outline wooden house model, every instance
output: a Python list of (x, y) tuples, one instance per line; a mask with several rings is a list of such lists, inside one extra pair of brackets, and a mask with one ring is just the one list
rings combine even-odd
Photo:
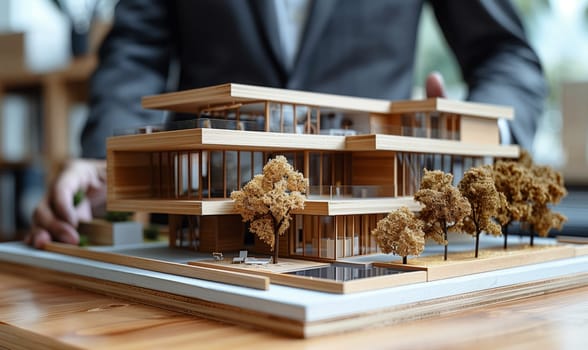
[[(294, 212), (289, 234), (281, 237), (279, 256), (334, 260), (346, 257), (375, 253), (378, 249), (370, 233), (380, 218), (402, 205), (415, 210), (420, 209), (411, 197), (418, 188), (424, 168), (461, 174), (464, 169), (490, 162), (495, 157), (515, 158), (519, 156), (518, 146), (500, 145), (498, 119), (513, 119), (513, 110), (506, 107), (436, 98), (410, 101), (389, 101), (234, 84), (216, 86), (146, 97), (142, 101), (144, 108), (167, 110), (195, 115), (191, 121), (166, 125), (160, 128), (144, 128), (131, 134), (111, 137), (107, 143), (108, 185), (108, 210), (139, 211), (169, 214), (170, 246), (197, 244), (198, 250), (208, 252), (243, 250), (245, 226), (234, 210), (229, 193), (240, 188), (261, 171), (267, 160), (277, 155), (284, 155), (294, 167), (309, 179), (310, 186), (304, 210)], [(268, 250), (260, 243), (258, 250)]]

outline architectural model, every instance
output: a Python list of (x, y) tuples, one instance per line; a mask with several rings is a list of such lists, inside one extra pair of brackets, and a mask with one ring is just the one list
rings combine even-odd
[[(235, 84), (216, 86), (143, 98), (143, 107), (193, 114), (196, 118), (188, 124), (151, 128), (160, 131), (113, 137), (108, 140), (108, 209), (120, 211), (143, 211), (170, 214), (170, 246), (187, 245), (196, 246), (196, 231), (198, 226), (197, 250), (207, 252), (222, 252), (243, 250), (245, 227), (230, 198), (232, 192), (240, 189), (258, 173), (270, 158), (281, 155), (310, 182), (304, 209), (294, 210), (291, 224), (279, 245), (279, 256), (335, 260), (378, 252), (378, 247), (371, 233), (378, 221), (393, 210), (405, 206), (417, 212), (420, 206), (411, 198), (419, 187), (425, 168), (458, 174), (471, 167), (490, 163), (494, 157), (515, 158), (519, 157), (519, 147), (499, 143), (498, 119), (513, 119), (512, 108), (475, 103), (452, 101), (440, 98), (417, 101), (386, 101)], [(265, 244), (257, 242), (254, 251), (269, 252)]]
[[(17, 271), (33, 271), (40, 266), (58, 281), (172, 309), (302, 337), (308, 337), (425, 317), (495, 302), (566, 289), (588, 284), (588, 250), (538, 237), (539, 245), (529, 249), (529, 238), (510, 237), (508, 250), (502, 248), (502, 239), (483, 234), (485, 243), (478, 253), (479, 233), (504, 231), (512, 221), (527, 222), (541, 237), (566, 219), (548, 209), (566, 193), (561, 176), (546, 168), (528, 164), (518, 147), (499, 143), (498, 120), (514, 118), (512, 108), (434, 98), (420, 101), (386, 101), (235, 84), (234, 83), (143, 98), (143, 106), (193, 115), (191, 121), (139, 128), (107, 141), (108, 204), (109, 211), (162, 213), (169, 215), (169, 239), (163, 243), (83, 248), (51, 242), (42, 252), (20, 243), (0, 244), (0, 260)], [(448, 260), (447, 234), (456, 229), (476, 238), (476, 260), (471, 239), (466, 252), (452, 243)], [(253, 197), (269, 207), (261, 210), (251, 204)], [(420, 257), (427, 237), (443, 245), (428, 245)], [(270, 264), (267, 257), (278, 253), (279, 263)], [(269, 202), (289, 203), (279, 209)], [(271, 201), (257, 194), (270, 194)], [(402, 257), (402, 263), (388, 252)]]

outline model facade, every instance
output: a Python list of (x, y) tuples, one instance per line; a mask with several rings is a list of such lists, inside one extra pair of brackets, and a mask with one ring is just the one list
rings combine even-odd
[[(304, 209), (294, 211), (288, 234), (281, 237), (279, 248), (280, 256), (330, 260), (379, 252), (371, 232), (387, 213), (402, 206), (418, 211), (419, 207), (412, 197), (418, 188), (425, 168), (460, 174), (465, 169), (491, 162), (495, 158), (518, 158), (519, 147), (499, 144), (498, 119), (513, 119), (513, 109), (498, 106), (441, 99), (406, 101), (388, 101), (233, 84), (215, 86), (143, 98), (143, 107), (191, 114), (195, 117), (192, 121), (141, 130), (134, 134), (109, 138), (107, 145), (108, 179), (108, 210), (139, 211), (170, 214), (170, 246), (193, 245), (199, 250), (213, 252), (243, 249), (245, 227), (235, 210), (230, 195), (233, 190), (238, 190), (258, 174), (269, 159), (281, 154), (310, 181)], [(268, 250), (259, 244), (258, 250)], [(144, 130), (162, 130), (148, 133)]]

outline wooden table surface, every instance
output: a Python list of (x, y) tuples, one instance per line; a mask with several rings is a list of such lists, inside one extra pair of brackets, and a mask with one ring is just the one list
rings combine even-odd
[(359, 349), (371, 348), (437, 349), (588, 349), (588, 286), (561, 292), (533, 297), (460, 312), (447, 316), (393, 325), (376, 325), (372, 328), (343, 334), (307, 339), (294, 339), (258, 330), (249, 329), (135, 303), (13, 273), (0, 267), (0, 347), (30, 349), (35, 348), (142, 349), (191, 349), (195, 348), (250, 349)]

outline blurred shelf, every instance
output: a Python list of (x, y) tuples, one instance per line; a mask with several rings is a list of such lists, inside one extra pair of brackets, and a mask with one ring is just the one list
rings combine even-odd
[(90, 76), (97, 65), (97, 57), (92, 55), (75, 58), (71, 61), (67, 67), (55, 71), (43, 73), (36, 73), (24, 70), (18, 70), (10, 72), (0, 72), (0, 86), (8, 90), (21, 87), (27, 87), (33, 85), (41, 84), (47, 79), (59, 79), (65, 82), (73, 82), (78, 81), (85, 82)]
[(44, 73), (35, 73), (21, 69), (19, 63), (12, 65), (13, 69), (8, 68), (0, 69), (0, 134), (4, 139), (0, 140), (0, 192), (0, 240), (21, 240), (24, 236), (24, 232), (19, 231), (22, 227), (21, 196), (26, 186), (43, 186), (43, 178), (45, 186), (52, 181), (65, 162), (73, 156), (70, 144), (71, 120), (73, 107), (78, 104), (85, 104), (87, 100), (88, 82), (97, 64), (97, 58), (94, 54), (74, 59), (64, 68)]
[[(67, 67), (46, 73), (34, 73), (29, 71), (17, 70), (8, 72), (3, 70), (0, 74), (0, 104), (4, 95), (13, 92), (17, 92), (21, 89), (36, 89), (40, 94), (42, 108), (41, 113), (41, 123), (42, 127), (40, 136), (43, 141), (41, 148), (42, 152), (40, 158), (46, 167), (47, 179), (51, 180), (63, 163), (70, 157), (69, 136), (69, 111), (74, 104), (87, 102), (87, 90), (88, 82), (99, 61), (95, 55), (88, 55), (73, 59)], [(5, 162), (0, 159), (0, 168), (13, 168), (28, 162)]]
[(35, 163), (32, 159), (25, 159), (16, 161), (6, 160), (0, 158), (0, 169), (16, 170), (23, 169), (29, 167)]

